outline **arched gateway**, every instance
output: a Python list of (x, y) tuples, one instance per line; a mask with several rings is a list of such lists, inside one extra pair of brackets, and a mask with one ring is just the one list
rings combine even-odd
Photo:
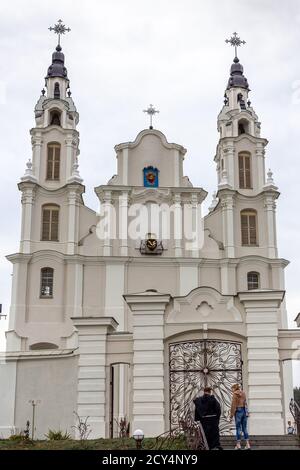
[(178, 426), (180, 420), (185, 418), (189, 413), (194, 414), (194, 410), (193, 399), (208, 386), (212, 388), (215, 395), (221, 406), (221, 411), (220, 430), (222, 434), (230, 431), (232, 427), (229, 421), (231, 398), (231, 388), (233, 384), (238, 383), (242, 384), (242, 356), (241, 343), (228, 341), (208, 340), (195, 340), (185, 342), (171, 343), (169, 346), (169, 369), (170, 419), (170, 429)]

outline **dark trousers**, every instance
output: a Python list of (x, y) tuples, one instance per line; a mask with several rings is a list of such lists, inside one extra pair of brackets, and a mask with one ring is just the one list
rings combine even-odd
[(219, 420), (220, 419), (215, 416), (211, 416), (213, 417), (202, 417), (200, 420), (202, 426), (206, 437), (209, 448), (210, 449), (219, 448), (220, 446), (219, 425)]

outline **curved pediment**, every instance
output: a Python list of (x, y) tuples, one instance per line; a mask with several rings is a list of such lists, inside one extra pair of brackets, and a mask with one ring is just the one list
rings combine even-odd
[(241, 313), (235, 305), (234, 296), (223, 295), (213, 288), (207, 287), (199, 287), (192, 290), (188, 295), (181, 297), (174, 297), (172, 302), (168, 308), (167, 311), (166, 323), (211, 323), (234, 322), (242, 322), (242, 318)]
[(126, 148), (132, 149), (136, 147), (141, 143), (142, 139), (148, 136), (155, 136), (160, 140), (162, 145), (167, 149), (175, 149), (179, 151), (182, 155), (185, 155), (186, 151), (186, 149), (182, 146), (178, 144), (168, 142), (165, 135), (160, 131), (155, 129), (146, 129), (141, 131), (133, 142), (120, 143), (114, 147), (116, 151), (117, 152)]

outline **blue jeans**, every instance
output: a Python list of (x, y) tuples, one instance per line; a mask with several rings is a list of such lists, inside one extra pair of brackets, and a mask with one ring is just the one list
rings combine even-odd
[(247, 430), (247, 420), (246, 411), (244, 407), (240, 407), (236, 409), (235, 417), (236, 433), (236, 440), (239, 441), (241, 440), (241, 434), (243, 431), (244, 439), (248, 441), (249, 436)]

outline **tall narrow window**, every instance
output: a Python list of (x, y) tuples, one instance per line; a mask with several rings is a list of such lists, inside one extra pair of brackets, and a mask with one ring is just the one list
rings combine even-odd
[(53, 296), (53, 290), (54, 272), (53, 268), (47, 267), (45, 267), (41, 269), (41, 274), (40, 293), (40, 297), (43, 298), (52, 298)]
[(61, 113), (58, 111), (55, 110), (50, 113), (50, 125), (55, 125), (60, 126), (61, 124)]
[(252, 188), (251, 175), (251, 155), (246, 153), (241, 153), (243, 154), (239, 154), (239, 185), (241, 189), (250, 189)]
[(252, 290), (259, 289), (259, 273), (255, 272), (249, 272), (247, 275), (247, 282), (248, 290)]
[(54, 205), (47, 205), (43, 206), (42, 213), (42, 235), (41, 239), (44, 241), (58, 241), (59, 225), (59, 207)]
[(47, 151), (47, 172), (46, 179), (49, 180), (59, 180), (60, 174), (60, 151), (61, 147), (60, 144), (56, 143), (50, 143), (52, 144), (48, 144)]
[(258, 243), (257, 238), (257, 214), (255, 210), (245, 210), (241, 212), (241, 228), (242, 246), (257, 246)]
[(58, 82), (56, 82), (54, 88), (54, 99), (60, 99), (60, 87)]

